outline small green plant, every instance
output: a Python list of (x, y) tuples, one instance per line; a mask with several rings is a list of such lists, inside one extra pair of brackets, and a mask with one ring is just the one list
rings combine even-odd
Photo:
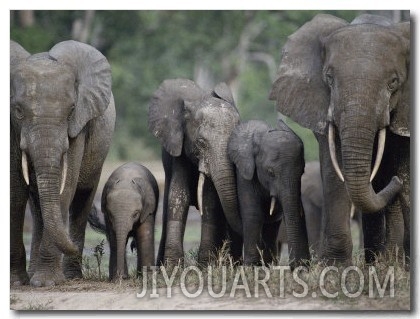
[(101, 270), (101, 266), (102, 258), (104, 254), (104, 239), (102, 239), (102, 240), (98, 245), (97, 244), (93, 250), (94, 251), (94, 255), (96, 259), (98, 267), (99, 277), (100, 278), (102, 277)]

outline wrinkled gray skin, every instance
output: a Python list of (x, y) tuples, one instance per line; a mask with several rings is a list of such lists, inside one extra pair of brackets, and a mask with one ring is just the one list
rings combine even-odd
[[(305, 163), (305, 170), (302, 176), (301, 183), (301, 198), (305, 216), (306, 226), (308, 237), (308, 243), (315, 256), (319, 256), (321, 252), (320, 242), (321, 238), (322, 215), (323, 199), (323, 191), (321, 174), (320, 169), (320, 163), (316, 161)], [(359, 236), (360, 248), (363, 249), (363, 240), (361, 225), (361, 215), (357, 210), (352, 218), (358, 223), (360, 229)], [(278, 247), (280, 253), (281, 243), (287, 243), (287, 237), (285, 232), (284, 223), (282, 223), (280, 227), (278, 239), (279, 242)]]
[[(350, 261), (352, 250), (349, 216), (351, 202), (363, 212), (364, 241), (366, 262), (372, 261), (375, 253), (382, 251), (384, 247), (388, 250), (402, 246), (409, 257), (410, 199), (410, 133), (409, 115), (410, 111), (410, 22), (394, 24), (382, 16), (362, 15), (350, 24), (343, 20), (329, 15), (317, 15), (288, 38), (283, 50), (283, 54), (277, 78), (272, 87), (270, 99), (276, 100), (278, 110), (314, 132), (319, 143), (319, 147), (325, 206), (323, 223), (322, 256), (329, 261)], [(380, 129), (386, 129), (386, 145), (381, 165), (375, 179), (370, 183), (372, 167), (375, 161), (377, 145), (376, 138)], [(335, 144), (337, 160), (345, 181), (341, 182), (332, 164), (327, 136), (329, 123), (335, 132)]]
[(135, 241), (137, 249), (137, 273), (142, 272), (142, 266), (152, 266), (155, 264), (154, 243), (154, 232), (155, 218), (158, 205), (159, 195), (159, 190), (156, 180), (150, 171), (142, 165), (134, 162), (129, 162), (117, 168), (111, 175), (105, 185), (102, 193), (101, 208), (104, 215), (105, 224), (102, 224), (99, 219), (96, 210), (89, 215), (89, 223), (96, 231), (105, 232), (110, 246), (109, 279), (113, 280), (121, 278), (126, 279), (128, 278), (126, 255), (126, 245), (129, 237), (133, 237)]
[[(236, 196), (236, 185), (234, 168), (227, 155), (227, 143), (232, 130), (239, 122), (239, 115), (228, 87), (223, 83), (216, 86), (213, 92), (205, 92), (192, 81), (184, 79), (170, 79), (163, 82), (153, 95), (149, 108), (149, 130), (163, 144), (162, 159), (165, 172), (165, 184), (163, 208), (163, 228), (157, 261), (158, 266), (162, 263), (176, 264), (184, 258), (183, 238), (189, 205), (199, 206), (198, 195), (199, 175), (205, 176), (202, 200), (202, 218), (201, 239), (198, 256), (199, 263), (206, 264), (211, 256), (222, 244), (226, 236), (226, 220), (232, 234), (241, 232), (242, 228)], [(233, 252), (235, 256), (241, 252)], [(240, 243), (235, 247), (241, 247)]]
[[(32, 55), (28, 53), (18, 44), (11, 41), (10, 79), (11, 91), (10, 109), (11, 133), (10, 154), (11, 190), (10, 212), (11, 246), (11, 284), (18, 285), (29, 282), (35, 286), (48, 286), (61, 283), (66, 278), (82, 277), (81, 268), (81, 256), (83, 248), (86, 224), (105, 158), (109, 148), (114, 130), (115, 116), (115, 108), (111, 88), (111, 69), (106, 59), (99, 51), (88, 45), (73, 41), (67, 41), (57, 44), (48, 52)], [(26, 269), (25, 251), (22, 236), (25, 205), (30, 198), (33, 216), (33, 228), (30, 266), (27, 274)], [(61, 253), (65, 254), (63, 262)]]
[[(283, 215), (289, 240), (289, 262), (292, 268), (310, 258), (306, 231), (305, 220), (301, 200), (301, 179), (304, 169), (303, 144), (300, 139), (283, 121), (279, 120), (277, 128), (273, 129), (263, 121), (253, 120), (239, 124), (233, 131), (229, 141), (228, 148), (229, 157), (236, 167), (237, 187), (241, 216), (243, 225), (244, 259), (244, 264), (261, 264), (261, 256), (259, 250), (263, 251), (264, 263), (270, 263), (277, 254), (277, 237), (280, 224)], [(274, 208), (270, 216), (272, 199), (276, 202)]]

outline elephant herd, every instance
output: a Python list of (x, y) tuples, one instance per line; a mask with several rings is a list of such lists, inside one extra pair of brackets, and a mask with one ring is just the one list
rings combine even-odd
[[(48, 286), (62, 283), (65, 279), (82, 277), (81, 260), (87, 221), (106, 232), (111, 251), (109, 275), (111, 279), (128, 276), (125, 255), (127, 236), (133, 236), (138, 252), (138, 272), (142, 266), (177, 264), (184, 259), (183, 240), (189, 206), (196, 206), (201, 215), (201, 237), (197, 260), (200, 265), (206, 265), (217, 250), (228, 240), (233, 259), (251, 266), (272, 262), (277, 255), (277, 239), (281, 222), (287, 235), (290, 265), (294, 267), (309, 261), (313, 225), (316, 225), (316, 256), (328, 263), (352, 263), (352, 240), (350, 230), (351, 206), (362, 213), (365, 262), (373, 262), (379, 253), (393, 253), (400, 248), (409, 263), (410, 248), (410, 22), (394, 23), (386, 18), (372, 15), (361, 15), (350, 23), (331, 15), (319, 14), (290, 35), (284, 47), (278, 72), (268, 97), (274, 100), (278, 111), (313, 131), (319, 145), (320, 167), (317, 187), (305, 186), (303, 142), (280, 118), (274, 128), (260, 120), (242, 121), (229, 87), (222, 82), (207, 92), (188, 79), (165, 79), (150, 98), (148, 118), (149, 131), (161, 143), (163, 168), (165, 173), (162, 233), (156, 261), (154, 250), (154, 229), (160, 193), (155, 178), (147, 168), (132, 161), (116, 169), (109, 178), (102, 193), (101, 208), (105, 220), (101, 224), (92, 206), (105, 158), (111, 144), (116, 115), (111, 85), (111, 68), (106, 58), (92, 46), (74, 41), (57, 43), (50, 51), (32, 55), (13, 40), (10, 45), (10, 218), (10, 261), (12, 285)], [(23, 233), (24, 212), (28, 200), (33, 214), (33, 230), (29, 266), (27, 270)], [(317, 216), (309, 215), (310, 205), (317, 206)]]

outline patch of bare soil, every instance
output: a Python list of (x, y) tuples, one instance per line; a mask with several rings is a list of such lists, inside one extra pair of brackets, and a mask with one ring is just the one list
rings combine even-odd
[(252, 295), (249, 299), (242, 293), (238, 292), (232, 298), (227, 292), (222, 298), (213, 298), (205, 286), (202, 292), (195, 298), (189, 298), (180, 287), (176, 287), (171, 290), (171, 296), (167, 297), (167, 288), (158, 288), (155, 293), (160, 296), (153, 298), (151, 288), (142, 298), (136, 297), (140, 290), (133, 281), (124, 281), (120, 283), (74, 280), (60, 286), (45, 288), (33, 288), (28, 286), (12, 288), (10, 292), (10, 308), (14, 310), (128, 310), (313, 310), (410, 310), (410, 294), (397, 294), (392, 299), (389, 295), (382, 298), (368, 298), (367, 294), (354, 299), (346, 298), (329, 299), (321, 296), (313, 296), (309, 295), (303, 298), (299, 298), (287, 294), (282, 298), (278, 296), (268, 297), (262, 289), (259, 299)]

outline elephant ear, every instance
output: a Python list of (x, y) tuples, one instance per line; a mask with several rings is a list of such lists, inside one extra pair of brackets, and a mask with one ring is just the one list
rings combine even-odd
[(151, 185), (143, 179), (138, 177), (136, 177), (132, 179), (132, 183), (135, 185), (142, 196), (143, 200), (143, 208), (139, 219), (140, 223), (144, 223), (148, 217), (148, 216), (153, 214), (156, 211), (157, 207), (155, 207), (155, 203), (156, 203), (158, 199), (155, 200), (151, 198), (148, 198), (149, 194), (155, 194), (153, 189)]
[(248, 128), (247, 123), (241, 123), (233, 130), (229, 139), (228, 144), (228, 154), (229, 158), (235, 165), (240, 175), (247, 180), (251, 180), (253, 178), (255, 167), (255, 161), (253, 151), (253, 131)]
[(205, 92), (192, 81), (187, 79), (169, 79), (164, 81), (154, 93), (149, 104), (148, 127), (149, 131), (160, 141), (166, 151), (172, 156), (180, 156), (182, 152), (184, 132), (184, 120), (185, 103), (193, 102), (203, 98)]
[(23, 47), (14, 41), (10, 40), (10, 64), (11, 68), (16, 65), (21, 61), (27, 59), (30, 55)]
[(404, 22), (395, 25), (395, 27), (402, 35), (404, 44), (407, 48), (407, 57), (406, 61), (407, 69), (407, 78), (401, 88), (401, 95), (396, 107), (391, 118), (390, 129), (393, 133), (403, 136), (410, 137), (410, 110), (411, 92), (410, 57), (410, 22)]
[(110, 65), (105, 57), (96, 49), (89, 45), (76, 41), (70, 40), (58, 43), (49, 51), (49, 55), (59, 62), (69, 66), (74, 72), (76, 78), (77, 100), (74, 111), (69, 121), (69, 136), (73, 138), (76, 137), (86, 124), (90, 120), (103, 114), (109, 105), (111, 98), (111, 90), (112, 82)]
[(212, 93), (212, 96), (219, 98), (227, 102), (236, 108), (236, 107), (232, 92), (231, 91), (227, 84), (223, 82), (217, 84)]
[(303, 126), (319, 133), (325, 134), (329, 101), (329, 89), (322, 79), (323, 57), (323, 45), (321, 40), (329, 35), (336, 30), (348, 25), (346, 21), (330, 15), (324, 14), (319, 14), (310, 21), (305, 24), (289, 37), (283, 49), (281, 61), (275, 82), (273, 83), (269, 98), (276, 101), (277, 110), (283, 114), (290, 117)]

